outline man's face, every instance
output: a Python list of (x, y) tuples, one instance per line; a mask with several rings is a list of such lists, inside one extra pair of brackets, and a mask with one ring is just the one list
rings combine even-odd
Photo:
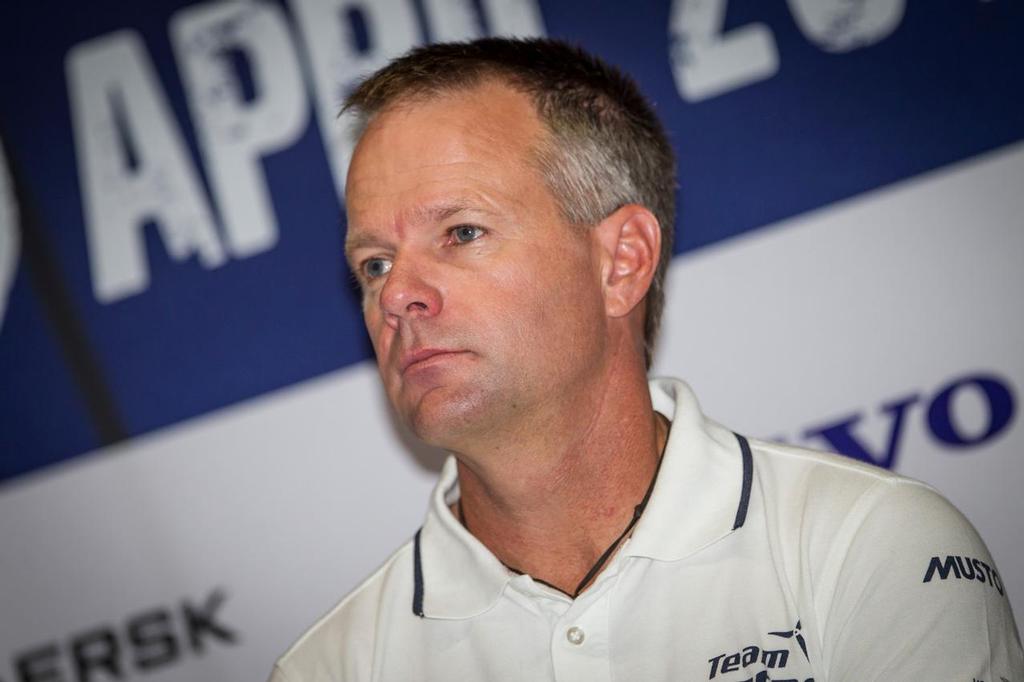
[(405, 105), (381, 113), (371, 121), (354, 154), (347, 181), (347, 257), (362, 286), (364, 315), (387, 395), (400, 417), (425, 441), (452, 449), (532, 423), (586, 391), (606, 344), (600, 252), (590, 231), (567, 225), (529, 153), (545, 133), (528, 98), (500, 84), (489, 83), (472, 90)]

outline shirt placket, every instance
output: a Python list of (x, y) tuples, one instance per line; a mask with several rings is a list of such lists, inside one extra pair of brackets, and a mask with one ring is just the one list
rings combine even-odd
[(554, 675), (556, 682), (610, 682), (608, 617), (610, 585), (606, 583), (599, 589), (594, 585), (595, 594), (589, 590), (575, 600), (570, 608), (555, 621), (550, 643)]

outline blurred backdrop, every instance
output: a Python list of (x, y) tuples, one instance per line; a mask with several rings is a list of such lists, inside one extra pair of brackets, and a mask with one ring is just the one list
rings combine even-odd
[(308, 625), (417, 530), (441, 457), (395, 428), (385, 406), (342, 252), (344, 185), (350, 146), (337, 105), (358, 78), (418, 43), (491, 35), (547, 35), (576, 41), (636, 76), (671, 131), (679, 156), (680, 212), (665, 324), (654, 370), (690, 380), (708, 414), (747, 434), (843, 452), (933, 483), (967, 514), (986, 538), (1019, 619), (1024, 608), (1024, 430), (1021, 426), (1024, 262), (1024, 5), (1014, 0), (670, 0), (606, 4), (571, 0), (340, 0), (15, 2), (0, 11), (0, 682), (95, 680), (249, 680), (265, 678), (273, 659)]

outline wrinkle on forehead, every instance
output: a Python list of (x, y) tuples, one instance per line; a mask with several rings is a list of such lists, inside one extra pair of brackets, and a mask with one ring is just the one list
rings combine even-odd
[[(461, 162), (471, 162), (490, 159), (523, 167), (531, 164), (534, 148), (548, 137), (547, 130), (538, 117), (533, 104), (526, 95), (498, 82), (487, 82), (478, 87), (386, 109), (372, 118), (355, 150), (350, 169), (349, 188), (371, 179), (365, 174), (400, 173), (409, 170), (442, 169)], [(429, 134), (409, 135), (408, 131), (422, 126), (427, 120), (448, 134), (442, 136)], [(392, 153), (369, 155), (367, 150), (379, 144)]]

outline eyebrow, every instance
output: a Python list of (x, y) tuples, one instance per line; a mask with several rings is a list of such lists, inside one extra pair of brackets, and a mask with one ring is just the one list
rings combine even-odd
[(415, 218), (432, 222), (442, 222), (461, 212), (474, 209), (475, 208), (464, 202), (448, 202), (441, 204), (430, 206), (417, 210), (414, 214)]
[(344, 248), (346, 259), (351, 263), (352, 252), (364, 248), (376, 247), (382, 245), (382, 241), (374, 237), (369, 236), (360, 235), (352, 238), (346, 237)]

